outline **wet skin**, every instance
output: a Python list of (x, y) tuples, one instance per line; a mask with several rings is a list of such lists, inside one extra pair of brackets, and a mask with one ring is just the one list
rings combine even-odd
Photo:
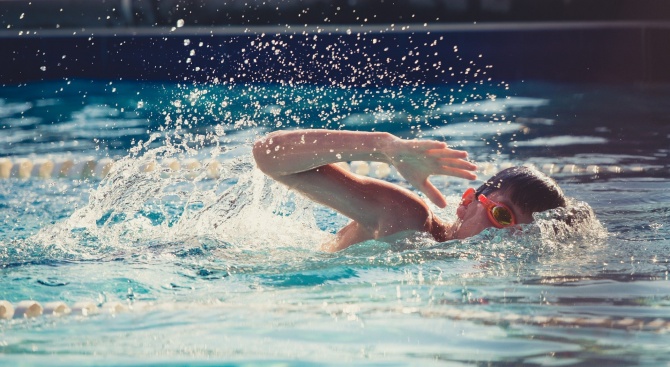
[[(460, 204), (456, 212), (458, 219), (453, 225), (453, 239), (462, 239), (473, 236), (488, 228), (496, 227), (491, 221), (484, 205), (477, 200), (474, 200), (467, 205)], [(491, 200), (504, 204), (511, 209), (515, 216), (517, 224), (525, 224), (533, 222), (532, 214), (524, 212), (516, 205), (511, 202), (505, 195), (498, 192), (494, 192), (486, 196)]]

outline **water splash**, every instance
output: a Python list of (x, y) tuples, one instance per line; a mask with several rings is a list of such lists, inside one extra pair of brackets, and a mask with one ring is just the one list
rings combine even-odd
[[(254, 138), (268, 130), (288, 128), (361, 128), (369, 130), (391, 130), (407, 137), (446, 138), (444, 127), (479, 122), (488, 126), (472, 140), (454, 143), (481, 148), (495, 157), (502, 153), (501, 134), (520, 129), (519, 124), (512, 124), (509, 115), (524, 108), (534, 108), (546, 104), (544, 99), (507, 98), (508, 83), (494, 81), (489, 77), (490, 65), (482, 65), (482, 59), (467, 60), (456, 47), (443, 47), (449, 41), (438, 35), (431, 35), (428, 46), (434, 53), (420, 54), (416, 49), (386, 42), (375, 42), (364, 47), (358, 44), (359, 39), (383, 36), (360, 32), (355, 40), (331, 33), (312, 35), (249, 35), (230, 42), (240, 46), (241, 58), (222, 62), (236, 62), (234, 76), (199, 66), (201, 59), (211, 55), (211, 45), (205, 40), (184, 41), (186, 63), (193, 66), (194, 80), (201, 80), (206, 73), (208, 84), (191, 83), (187, 79), (170, 92), (159, 92), (163, 86), (155, 85), (120, 104), (106, 103), (74, 115), (70, 127), (81, 123), (83, 119), (100, 118), (99, 123), (132, 130), (144, 119), (148, 124), (146, 141), (133, 131), (129, 152), (91, 194), (87, 204), (77, 210), (66, 220), (44, 228), (27, 242), (46, 258), (80, 260), (172, 256), (201, 252), (225, 258), (236, 251), (249, 251), (252, 257), (270, 249), (287, 248), (286, 254), (303, 251), (305, 257), (342, 224), (342, 219), (328, 215), (329, 224), (316, 217), (311, 203), (267, 179), (254, 167), (248, 152)], [(216, 159), (221, 162), (216, 180), (205, 180), (204, 172), (193, 172), (185, 176), (170, 171), (169, 161), (175, 158)], [(392, 254), (423, 249), (425, 240), (402, 245), (394, 244), (388, 249)], [(439, 61), (444, 48), (453, 56), (453, 63), (448, 65)], [(135, 111), (125, 125), (115, 122), (119, 116), (127, 116), (132, 107)], [(113, 95), (129, 89), (125, 84), (115, 82)], [(299, 42), (286, 42), (283, 37), (299, 37)], [(353, 67), (341, 70), (342, 59)], [(422, 84), (414, 80), (430, 80), (438, 84)], [(327, 80), (325, 86), (311, 81)], [(102, 137), (96, 142), (102, 146), (106, 140)]]
[[(53, 226), (45, 228), (32, 238), (31, 242), (44, 244), (53, 257), (55, 252), (61, 252), (61, 256), (78, 256), (82, 259), (95, 258), (123, 257), (136, 252), (144, 252), (149, 244), (154, 248), (168, 246), (167, 251), (184, 250), (184, 247), (199, 247), (201, 242), (213, 237), (220, 248), (234, 248), (238, 251), (281, 245), (310, 249), (329, 235), (317, 228), (312, 211), (312, 205), (301, 198), (295, 197), (284, 188), (271, 182), (255, 169), (248, 156), (226, 161), (220, 169), (221, 178), (213, 182), (190, 181), (182, 177), (164, 177), (170, 174), (168, 167), (146, 172), (143, 167), (156, 159), (152, 153), (138, 157), (128, 157), (121, 161), (91, 194), (87, 205), (77, 210), (70, 218)], [(225, 181), (235, 180), (232, 185)]]

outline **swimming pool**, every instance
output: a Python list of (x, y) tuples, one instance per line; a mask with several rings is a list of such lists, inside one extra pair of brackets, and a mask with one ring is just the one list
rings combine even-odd
[[(113, 157), (117, 166), (105, 180), (79, 177), (0, 179), (0, 256), (1, 298), (15, 303), (22, 300), (77, 302), (87, 301), (99, 307), (96, 315), (47, 316), (0, 320), (0, 349), (3, 365), (218, 365), (223, 361), (231, 365), (443, 365), (516, 365), (657, 365), (670, 363), (668, 341), (670, 285), (668, 275), (670, 243), (668, 177), (668, 86), (585, 85), (530, 82), (481, 86), (482, 99), (468, 100), (471, 91), (452, 91), (450, 87), (338, 88), (305, 85), (293, 87), (269, 84), (213, 85), (77, 80), (32, 83), (1, 89), (2, 141), (0, 154), (35, 161)], [(494, 229), (468, 240), (437, 243), (426, 239), (371, 241), (332, 255), (317, 251), (318, 243), (346, 222), (342, 216), (311, 205), (263, 179), (248, 157), (253, 136), (270, 129), (313, 127), (389, 130), (399, 135), (439, 138), (470, 151), (475, 161), (492, 170), (507, 164), (532, 164), (553, 174), (569, 196), (589, 203), (600, 221), (562, 238), (531, 225), (522, 236)], [(216, 158), (219, 179), (200, 171), (173, 171), (160, 165), (173, 158), (182, 163), (190, 158), (200, 163)], [(456, 179), (436, 180), (454, 204), (466, 185)], [(453, 205), (441, 214), (453, 218)]]
[[(518, 75), (526, 66), (500, 59), (494, 66), (474, 46), (463, 51), (437, 33), (366, 34), (364, 43), (344, 28), (315, 40), (297, 30), (273, 37), (250, 35), (211, 48), (208, 34), (150, 39), (77, 36), (50, 39), (16, 38), (14, 55), (34, 55), (31, 42), (48, 51), (5, 70), (11, 83), (0, 88), (0, 177), (0, 231), (0, 301), (62, 301), (73, 309), (69, 315), (0, 320), (0, 364), (15, 365), (318, 365), (661, 365), (670, 362), (667, 334), (670, 322), (668, 195), (670, 133), (667, 84), (574, 83), (600, 73), (624, 70), (623, 81), (666, 72), (657, 68), (642, 70), (643, 61), (628, 65), (617, 59), (596, 72), (584, 68), (605, 55), (597, 48), (562, 71), (582, 70), (569, 84), (522, 77), (505, 83), (499, 74)], [(402, 136), (441, 139), (467, 151), (482, 168), (481, 179), (510, 164), (532, 164), (556, 178), (568, 195), (591, 206), (597, 217), (575, 232), (555, 232), (550, 217), (543, 216), (521, 233), (492, 230), (467, 240), (437, 243), (417, 235), (363, 243), (334, 255), (317, 251), (318, 244), (347, 222), (341, 216), (296, 197), (255, 170), (249, 154), (252, 139), (269, 130), (311, 127), (388, 131)], [(453, 179), (436, 179), (453, 204), (440, 214), (449, 219), (466, 183)], [(351, 169), (401, 183), (395, 172), (363, 162), (352, 162)], [(474, 39), (491, 39), (484, 50), (506, 56), (500, 34), (473, 35)], [(157, 67), (129, 69), (120, 60), (146, 58)], [(171, 74), (171, 81), (121, 81), (118, 73), (152, 79)], [(85, 61), (99, 53), (107, 43), (106, 69)], [(541, 44), (543, 38), (508, 30), (507, 36)], [(538, 75), (562, 62), (558, 58), (523, 75)], [(366, 57), (382, 62), (386, 49), (403, 62), (365, 63)], [(555, 57), (571, 36), (549, 32), (564, 42), (551, 53)], [(210, 64), (226, 65), (219, 78)], [(638, 40), (629, 34), (618, 47)], [(331, 55), (337, 62), (321, 61), (320, 55)], [(75, 50), (59, 50), (72, 41)], [(525, 62), (537, 64), (542, 54)]]

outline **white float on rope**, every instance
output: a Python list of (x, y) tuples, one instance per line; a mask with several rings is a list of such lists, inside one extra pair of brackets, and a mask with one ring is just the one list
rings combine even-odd
[[(91, 157), (84, 157), (75, 159), (67, 157), (55, 158), (19, 158), (5, 157), (0, 159), (0, 179), (16, 178), (21, 179), (37, 178), (42, 179), (65, 178), (78, 180), (89, 179), (102, 180), (116, 167), (116, 160), (107, 157), (99, 159)], [(148, 159), (141, 166), (141, 172), (150, 172), (160, 169), (160, 176), (164, 178), (179, 176), (190, 179), (201, 177), (208, 179), (217, 179), (221, 177), (222, 163), (213, 158), (202, 160), (195, 158), (179, 159), (172, 157), (160, 160)], [(595, 165), (581, 166), (574, 164), (559, 165), (551, 163), (544, 163), (539, 167), (530, 162), (524, 166), (535, 167), (550, 176), (560, 174), (574, 175), (587, 174), (591, 175), (600, 173), (617, 174), (625, 172), (641, 172), (645, 170), (642, 166), (636, 166), (624, 168), (618, 165)], [(351, 161), (334, 163), (338, 166), (356, 174), (384, 179), (398, 179), (400, 176), (394, 167), (384, 162)], [(483, 175), (492, 175), (500, 170), (513, 167), (515, 163), (509, 162), (484, 162), (479, 164), (479, 173)]]
[(0, 319), (11, 319), (13, 316), (15, 311), (13, 305), (7, 301), (3, 300), (0, 300)]
[(19, 302), (14, 309), (14, 318), (32, 318), (36, 317), (41, 316), (43, 312), (43, 308), (38, 302), (30, 300), (25, 300)]

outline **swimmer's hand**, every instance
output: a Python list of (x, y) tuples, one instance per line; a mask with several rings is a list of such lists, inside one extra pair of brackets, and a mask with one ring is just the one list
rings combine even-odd
[(447, 175), (472, 180), (477, 178), (475, 171), (477, 166), (465, 160), (468, 155), (465, 151), (450, 149), (446, 143), (432, 140), (407, 140), (394, 137), (385, 150), (385, 154), (388, 158), (389, 163), (396, 167), (397, 171), (413, 186), (425, 194), (433, 203), (442, 208), (447, 205), (445, 197), (428, 179), (430, 175)]

